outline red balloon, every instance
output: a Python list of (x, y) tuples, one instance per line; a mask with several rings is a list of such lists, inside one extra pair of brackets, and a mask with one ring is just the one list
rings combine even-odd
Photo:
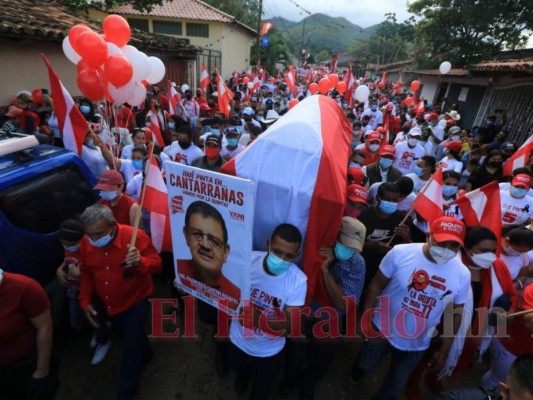
[(413, 92), (415, 92), (419, 89), (420, 85), (420, 82), (416, 80), (415, 80), (411, 82), (410, 87)]
[(88, 31), (90, 32), (85, 32), (80, 35), (77, 41), (77, 45), (79, 50), (78, 52), (88, 65), (93, 68), (97, 68), (105, 62), (107, 58), (107, 51), (108, 51), (106, 43), (98, 33), (92, 31)]
[(339, 82), (339, 78), (338, 74), (330, 74), (328, 77), (331, 82), (333, 87), (335, 87)]
[(33, 102), (33, 103), (37, 104), (41, 104), (43, 101), (42, 90), (40, 89), (34, 89), (31, 94)]
[(317, 93), (319, 89), (319, 87), (317, 83), (314, 82), (309, 85), (309, 90), (313, 95)]
[(250, 81), (248, 77), (246, 75), (243, 79), (243, 84), (247, 85), (249, 82)]
[(92, 68), (82, 59), (77, 63), (76, 67), (78, 74), (83, 70), (88, 68)]
[(97, 69), (88, 68), (83, 70), (78, 74), (77, 79), (77, 83), (78, 87), (85, 97), (95, 101), (100, 100), (104, 98), (105, 92), (102, 82), (96, 70)]
[(403, 102), (404, 102), (404, 103), (407, 107), (411, 106), (414, 102), (414, 98), (409, 96), (405, 98)]
[(346, 83), (341, 81), (337, 84), (336, 89), (339, 94), (344, 94), (346, 92), (347, 88)]
[(79, 54), (79, 50), (77, 45), (77, 41), (80, 35), (85, 32), (91, 31), (91, 29), (85, 25), (79, 24), (74, 26), (69, 30), (68, 36), (71, 47)]
[(318, 86), (321, 94), (327, 94), (331, 88), (331, 82), (326, 76), (319, 81)]
[(131, 34), (131, 30), (129, 25), (127, 21), (122, 17), (118, 15), (109, 15), (104, 19), (102, 23), (103, 29), (105, 35), (106, 41), (111, 42), (115, 44), (119, 47), (125, 46), (128, 42), (130, 38)]
[(289, 101), (288, 106), (289, 110), (293, 108), (293, 107), (299, 103), (299, 100), (297, 99), (293, 99)]
[(377, 85), (380, 89), (385, 87), (385, 83), (383, 82), (379, 82)]
[(116, 87), (119, 88), (125, 85), (130, 82), (133, 75), (133, 70), (132, 66), (130, 62), (125, 56), (119, 55), (114, 55), (108, 57), (104, 65), (105, 75), (108, 81)]

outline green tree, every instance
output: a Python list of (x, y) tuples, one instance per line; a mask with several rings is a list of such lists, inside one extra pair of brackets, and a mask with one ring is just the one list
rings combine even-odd
[(316, 62), (318, 63), (326, 61), (330, 59), (330, 55), (329, 51), (324, 49), (325, 50), (321, 50), (315, 57)]
[(533, 20), (531, 0), (417, 0), (408, 5), (408, 10), (421, 19), (416, 25), (416, 56), (419, 66), (434, 67), (446, 60), (458, 67), (484, 59), (504, 49), (516, 49), (524, 47), (527, 41), (526, 30), (533, 26)]
[[(291, 62), (291, 53), (280, 32), (276, 28), (272, 28), (268, 33), (269, 41), (269, 47), (260, 47), (259, 55), (261, 60), (261, 64), (266, 67), (270, 74), (275, 74), (276, 68), (276, 64), (281, 64), (286, 68)], [(251, 50), (251, 65), (254, 65), (258, 62), (255, 58), (257, 48), (255, 42)]]

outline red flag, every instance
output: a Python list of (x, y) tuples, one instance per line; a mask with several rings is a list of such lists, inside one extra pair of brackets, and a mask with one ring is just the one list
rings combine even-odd
[(516, 168), (525, 167), (531, 155), (533, 148), (533, 135), (528, 138), (520, 148), (507, 160), (503, 168), (503, 176), (511, 176), (513, 172)]
[(266, 83), (267, 79), (267, 71), (265, 67), (263, 67), (262, 70), (263, 72), (261, 74), (261, 81), (264, 83)]
[(466, 226), (484, 226), (490, 229), (497, 237), (499, 244), (501, 241), (501, 236), (502, 224), (501, 217), (500, 194), (499, 185), (497, 181), (493, 181), (488, 184), (476, 190), (467, 193), (463, 196), (459, 197), (454, 203), (458, 205), (462, 214)]
[(336, 52), (332, 55), (330, 69), (330, 73), (335, 73), (337, 68), (337, 63), (339, 55), (339, 52)]
[(268, 31), (272, 28), (274, 27), (274, 25), (273, 23), (265, 22), (262, 24), (261, 35), (262, 36), (263, 36), (267, 35)]
[(349, 69), (347, 72), (345, 76), (344, 82), (345, 82), (347, 88), (344, 95), (344, 100), (347, 102), (350, 107), (353, 107), (353, 93), (357, 85), (355, 81), (355, 79), (352, 72), (352, 67), (351, 63)]
[(152, 132), (153, 136), (152, 137), (154, 140), (156, 144), (157, 144), (162, 148), (165, 146), (160, 127), (158, 115), (155, 109), (153, 103), (150, 115), (151, 120), (151, 124), (150, 128)]
[(201, 66), (201, 70), (199, 86), (201, 89), (205, 91), (205, 88), (211, 83), (211, 79), (207, 70), (207, 69), (203, 63)]
[(402, 83), (401, 79), (399, 79), (396, 84), (395, 87), (395, 94), (400, 94), (402, 90)]
[(432, 178), (424, 187), (418, 195), (414, 202), (413, 207), (416, 212), (426, 221), (430, 222), (440, 217), (444, 216), (443, 207), (443, 203), (442, 188), (443, 184), (442, 171), (442, 167), (438, 167)]
[(178, 109), (178, 105), (181, 100), (181, 99), (178, 93), (175, 88), (172, 84), (170, 80), (168, 80), (167, 83), (167, 90), (169, 105), (169, 111), (170, 115), (177, 115), (179, 114)]
[(217, 79), (218, 103), (220, 112), (226, 116), (228, 119), (231, 111), (231, 106), (230, 104), (234, 96), (233, 92), (229, 89), (228, 89), (220, 75), (219, 70), (215, 68)]
[(385, 70), (382, 74), (381, 82), (379, 83), (382, 83), (384, 86), (387, 82), (386, 74)]
[(57, 117), (60, 130), (65, 148), (74, 152), (81, 156), (83, 143), (88, 130), (88, 124), (81, 112), (64, 86), (59, 79), (56, 73), (50, 64), (47, 58), (42, 53), (42, 57), (48, 69), (54, 110)]
[(294, 91), (296, 87), (296, 76), (295, 71), (293, 66), (289, 66), (289, 71), (286, 75), (285, 77), (285, 81), (291, 93), (294, 92)]
[(251, 90), (251, 93), (253, 93), (260, 89), (261, 83), (257, 75), (256, 75), (253, 80), (253, 86)]
[(425, 104), (423, 98), (421, 98), (416, 110), (417, 113), (422, 113), (422, 115), (425, 111)]
[(152, 155), (146, 174), (146, 180), (143, 206), (150, 212), (150, 224), (152, 243), (158, 252), (172, 252), (172, 245), (168, 204), (168, 195), (166, 186), (162, 174), (154, 157)]

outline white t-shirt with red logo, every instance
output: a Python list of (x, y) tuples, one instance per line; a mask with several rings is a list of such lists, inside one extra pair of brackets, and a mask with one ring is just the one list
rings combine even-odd
[(444, 172), (450, 170), (452, 170), (460, 174), (461, 173), (463, 168), (463, 164), (462, 162), (450, 157), (446, 156), (439, 162), (439, 165), (442, 165), (442, 171)]
[(377, 312), (372, 315), (372, 322), (395, 348), (405, 351), (421, 351), (428, 349), (431, 339), (431, 335), (435, 328), (439, 324), (446, 305), (451, 302), (455, 304), (464, 304), (467, 300), (468, 291), (470, 286), (470, 273), (457, 256), (444, 264), (437, 264), (427, 259), (423, 252), (423, 243), (397, 245), (387, 253), (380, 265), (381, 272), (390, 280), (380, 295), (379, 303), (376, 307), (382, 310), (383, 322)]
[(408, 142), (401, 142), (396, 145), (396, 156), (394, 161), (393, 166), (401, 171), (403, 175), (409, 174), (413, 171), (417, 161), (419, 159), (425, 155), (425, 151), (423, 147), (418, 144), (413, 148), (408, 147)]
[(191, 165), (193, 160), (204, 155), (204, 154), (200, 148), (193, 144), (186, 149), (182, 149), (177, 141), (175, 141), (169, 146), (165, 147), (164, 152), (169, 156), (171, 160), (179, 163), (187, 165)]
[(509, 190), (500, 190), (500, 200), (502, 224), (505, 225), (520, 225), (528, 222), (533, 216), (533, 198), (526, 195), (524, 198), (518, 199), (511, 196)]

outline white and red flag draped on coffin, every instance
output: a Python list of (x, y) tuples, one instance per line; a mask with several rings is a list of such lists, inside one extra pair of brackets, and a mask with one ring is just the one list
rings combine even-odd
[(346, 199), (347, 167), (350, 152), (351, 126), (336, 102), (324, 95), (307, 97), (281, 118), (249, 146), (222, 167), (222, 172), (253, 180), (257, 187), (255, 207), (253, 243), (254, 250), (266, 250), (266, 242), (274, 228), (281, 223), (290, 223), (298, 227), (304, 237), (303, 259), (298, 260), (308, 278), (307, 304), (314, 296), (322, 305), (329, 305), (330, 301), (325, 290), (320, 269), (323, 259), (318, 252), (322, 245), (333, 246), (340, 226)]

